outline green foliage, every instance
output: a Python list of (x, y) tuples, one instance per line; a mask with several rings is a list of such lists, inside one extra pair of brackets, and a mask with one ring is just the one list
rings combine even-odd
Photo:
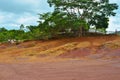
[(76, 33), (74, 31), (78, 31), (76, 32), (79, 36), (85, 34), (82, 32), (88, 31), (90, 27), (91, 26), (95, 26), (97, 30), (98, 29), (102, 31), (106, 32), (106, 28), (108, 28), (109, 15), (110, 16), (115, 16), (116, 13), (113, 11), (116, 10), (118, 8), (117, 4), (111, 4), (110, 5), (109, 0), (101, 0), (97, 1), (91, 0), (48, 0), (48, 2), (50, 6), (54, 6), (54, 12), (50, 13), (50, 12), (42, 14), (39, 14), (40, 16), (39, 26), (42, 38), (46, 38), (48, 39), (55, 36), (55, 37), (60, 35), (57, 35), (62, 32), (67, 33), (65, 34), (71, 33), (69, 34), (74, 33), (72, 34)]
[(29, 38), (32, 39), (37, 39), (35, 40), (41, 39), (41, 35), (42, 33), (39, 27), (38, 26), (34, 26), (30, 25), (31, 26), (27, 26), (28, 30), (27, 34), (28, 33), (29, 34)]
[(13, 39), (19, 41), (19, 40), (23, 41), (26, 40), (30, 40), (34, 39), (34, 37), (30, 35), (32, 34), (29, 34), (32, 32), (26, 32), (23, 30), (21, 30), (21, 28), (18, 30), (8, 30), (4, 28), (0, 28), (0, 42), (7, 42), (8, 40), (12, 40)]
[[(66, 35), (72, 34), (73, 35), (81, 36), (85, 33), (84, 32), (89, 30), (90, 26), (95, 26), (95, 30), (96, 28), (97, 30), (105, 33), (106, 32), (106, 28), (108, 28), (109, 16), (115, 16), (116, 12), (115, 14), (114, 10), (118, 9), (118, 5), (116, 4), (109, 3), (109, 0), (73, 0), (47, 0), (50, 6), (54, 6), (54, 10), (51, 14), (50, 12), (42, 14), (39, 14), (39, 22), (38, 20), (39, 25), (35, 26), (31, 25), (25, 27), (22, 23), (20, 26), (20, 29), (18, 30), (8, 30), (4, 28), (0, 28), (0, 42), (8, 41), (9, 39), (22, 40), (22, 41), (27, 40), (37, 40), (42, 39), (47, 40), (51, 38), (58, 37), (62, 34), (64, 33)], [(25, 31), (25, 28), (27, 28), (27, 31)]]
[[(86, 22), (88, 25), (89, 23), (89, 26), (93, 25), (97, 27), (95, 28), (105, 28), (105, 30), (108, 26), (109, 16), (115, 16), (116, 12), (115, 14), (114, 10), (118, 9), (118, 5), (116, 4), (109, 3), (109, 0), (96, 0), (98, 1), (92, 0), (48, 0), (48, 2), (50, 6), (54, 6), (55, 7), (55, 11), (65, 12), (72, 18), (70, 19), (74, 21), (72, 22), (77, 22), (79, 19), (79, 23), (82, 20)], [(84, 24), (84, 26), (82, 25), (84, 28), (85, 26)], [(80, 26), (78, 23), (79, 27), (80, 27)]]
[(0, 32), (4, 32), (8, 30), (3, 27), (1, 29), (0, 27)]
[(23, 24), (20, 25), (20, 30), (24, 30), (24, 28), (25, 28)]

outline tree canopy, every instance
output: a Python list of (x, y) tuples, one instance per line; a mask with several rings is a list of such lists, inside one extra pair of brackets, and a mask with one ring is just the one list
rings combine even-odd
[[(48, 2), (50, 6), (54, 6), (54, 7), (55, 12), (56, 10), (61, 12), (65, 12), (72, 18), (70, 19), (77, 18), (74, 20), (85, 20), (87, 24), (88, 23), (90, 27), (91, 25), (96, 27), (97, 28), (102, 28), (100, 27), (107, 28), (108, 26), (109, 16), (115, 16), (116, 13), (113, 11), (116, 10), (118, 7), (118, 5), (113, 3), (109, 3), (109, 0), (48, 0)], [(103, 22), (103, 26), (102, 24)]]

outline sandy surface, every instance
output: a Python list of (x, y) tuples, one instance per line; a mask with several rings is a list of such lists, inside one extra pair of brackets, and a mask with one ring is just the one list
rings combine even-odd
[(85, 60), (68, 60), (70, 61), (55, 62), (37, 63), (14, 63), (10, 64), (6, 63), (0, 63), (0, 80), (120, 80), (120, 60), (89, 60), (91, 61)]

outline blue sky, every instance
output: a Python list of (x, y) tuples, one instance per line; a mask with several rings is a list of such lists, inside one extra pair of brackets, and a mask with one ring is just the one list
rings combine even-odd
[[(53, 10), (54, 9), (50, 8), (47, 2), (47, 0), (0, 0), (0, 27), (6, 27), (8, 29), (18, 29), (21, 24), (28, 25), (37, 25), (38, 17), (40, 16), (36, 15), (39, 13), (43, 13), (48, 12)], [(119, 9), (116, 11), (117, 13), (116, 17), (110, 17), (109, 28), (107, 30), (111, 31), (115, 31), (116, 29), (120, 30), (120, 9)], [(120, 7), (120, 0), (110, 0), (110, 2), (115, 3), (117, 3)]]

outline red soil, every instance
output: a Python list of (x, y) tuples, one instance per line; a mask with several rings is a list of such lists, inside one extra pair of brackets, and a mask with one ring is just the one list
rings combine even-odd
[(87, 56), (91, 54), (91, 49), (89, 48), (81, 48), (79, 49), (73, 50), (66, 53), (60, 55), (59, 57), (66, 58), (78, 58)]
[[(44, 56), (42, 55), (48, 56), (52, 54), (52, 56), (53, 56), (60, 53), (61, 52), (63, 52), (59, 55), (58, 55), (54, 57), (67, 58), (78, 58), (85, 57), (91, 54), (100, 53), (106, 53), (104, 52), (108, 53), (110, 51), (104, 48), (105, 47), (108, 47), (109, 49), (109, 45), (106, 46), (104, 46), (104, 44), (106, 45), (106, 42), (117, 40), (120, 40), (120, 37), (118, 36), (101, 36), (97, 37), (97, 36), (95, 37), (89, 37), (73, 38), (59, 39), (55, 40), (45, 41), (29, 41), (21, 43), (17, 45), (11, 44), (0, 44), (0, 62), (13, 62), (17, 60), (18, 61), (23, 59), (23, 61), (28, 59), (28, 62), (32, 57), (32, 59), (36, 57), (37, 58), (40, 58)], [(68, 44), (70, 44), (66, 47), (64, 45)], [(71, 43), (76, 42), (75, 45)], [(115, 47), (110, 45), (110, 50), (112, 46), (113, 47)], [(100, 47), (103, 47), (103, 48), (104, 49), (100, 49)], [(45, 54), (40, 54), (42, 53), (47, 53)], [(68, 47), (69, 47), (71, 48), (66, 48)], [(115, 46), (116, 48), (116, 43)], [(120, 43), (119, 41), (118, 43)], [(112, 45), (114, 45), (113, 43)], [(41, 59), (37, 59), (39, 60)], [(72, 46), (69, 46), (70, 45)], [(60, 47), (61, 46), (63, 47)], [(79, 47), (76, 47), (77, 46)]]
[[(120, 37), (118, 36), (103, 36), (99, 37), (90, 37), (74, 38), (62, 39), (46, 41), (30, 41), (21, 43), (17, 45), (5, 44), (0, 44), (0, 80), (120, 80)], [(44, 57), (39, 55), (43, 53), (46, 53)], [(57, 55), (55, 55), (59, 53), (62, 52), (61, 54)]]
[(88, 61), (78, 60), (72, 60), (70, 61), (59, 62), (43, 63), (32, 63), (10, 64), (0, 64), (0, 80), (120, 80), (120, 63), (119, 61), (101, 60)]

